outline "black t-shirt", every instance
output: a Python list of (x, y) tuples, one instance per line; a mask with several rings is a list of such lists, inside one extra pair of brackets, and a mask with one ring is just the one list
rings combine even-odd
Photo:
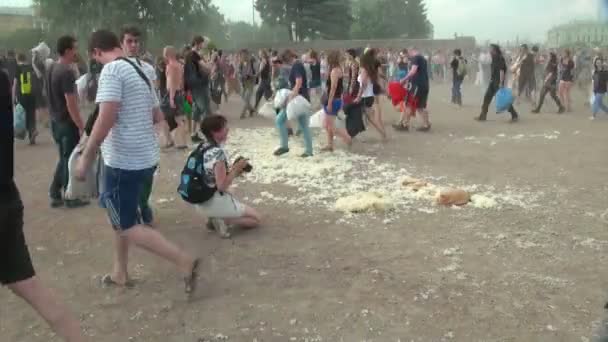
[(457, 57), (453, 59), (450, 64), (452, 70), (453, 78), (455, 79), (459, 79), (458, 72), (459, 62), (460, 64), (459, 57), (458, 59)]
[(558, 73), (558, 66), (557, 62), (550, 62), (552, 61), (548, 62), (545, 71), (545, 76), (551, 75), (547, 83), (549, 83), (546, 85), (556, 85), (557, 81)]
[(599, 94), (605, 94), (608, 90), (608, 71), (601, 70), (599, 71), (594, 72), (593, 79), (593, 89), (594, 93)]
[(530, 77), (534, 75), (534, 69), (535, 65), (534, 60), (534, 56), (532, 53), (528, 53), (524, 58), (521, 64), (520, 72), (520, 76), (521, 75), (525, 77)]
[(417, 70), (415, 75), (413, 76), (411, 81), (413, 85), (425, 89), (429, 88), (429, 79), (427, 63), (426, 59), (422, 55), (418, 54), (411, 59), (411, 63), (412, 67), (417, 65)]
[(49, 80), (47, 84), (47, 93), (49, 104), (49, 111), (52, 118), (59, 121), (71, 120), (65, 97), (66, 94), (75, 94), (76, 92), (75, 77), (76, 75), (73, 69), (68, 65), (60, 63), (54, 63), (49, 69), (47, 79)]
[(505, 74), (507, 69), (505, 58), (502, 55), (498, 56), (498, 55), (492, 57), (491, 68), (491, 77), (490, 81), (492, 85), (499, 86), (500, 84), (500, 73), (502, 70)]
[(13, 124), (13, 110), (10, 85), (9, 79), (6, 72), (0, 71), (0, 199), (8, 199), (12, 188), (14, 173), (14, 150), (13, 141), (14, 137)]
[(186, 58), (186, 62), (184, 68), (184, 77), (186, 90), (190, 90), (208, 87), (209, 83), (209, 73), (201, 69), (199, 64), (202, 58), (196, 51), (191, 51)]
[(301, 62), (297, 61), (293, 65), (290, 72), (289, 81), (292, 88), (295, 87), (297, 78), (302, 78), (302, 84), (300, 88), (299, 93), (301, 95), (305, 98), (310, 101), (308, 88), (307, 85), (308, 84), (307, 79), (306, 70), (304, 66)]

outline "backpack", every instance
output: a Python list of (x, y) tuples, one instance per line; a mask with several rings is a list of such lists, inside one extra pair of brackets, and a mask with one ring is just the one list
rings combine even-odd
[(181, 196), (184, 201), (193, 204), (200, 204), (206, 202), (212, 198), (217, 190), (217, 187), (211, 187), (206, 184), (204, 180), (204, 169), (203, 165), (204, 159), (204, 153), (216, 145), (210, 145), (204, 148), (204, 143), (200, 143), (197, 147), (189, 156), (183, 169), (181, 174), (180, 181), (177, 191)]
[(457, 72), (458, 76), (462, 77), (463, 78), (467, 75), (468, 71), (467, 68), (467, 64), (466, 60), (462, 57), (459, 57), (458, 60), (458, 65)]
[(20, 94), (23, 95), (31, 95), (32, 93), (32, 71), (28, 69), (25, 69), (20, 71), (19, 77), (20, 87)]

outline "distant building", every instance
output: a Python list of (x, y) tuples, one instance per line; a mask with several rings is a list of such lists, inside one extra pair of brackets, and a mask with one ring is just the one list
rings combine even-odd
[(547, 35), (547, 46), (551, 48), (557, 48), (571, 46), (608, 46), (608, 24), (597, 21), (573, 21), (573, 22), (555, 27), (550, 30)]
[(33, 7), (8, 7), (0, 6), (0, 36), (7, 36), (16, 31), (23, 29), (36, 29), (34, 28), (45, 30), (48, 28), (48, 23), (41, 18), (37, 10)]

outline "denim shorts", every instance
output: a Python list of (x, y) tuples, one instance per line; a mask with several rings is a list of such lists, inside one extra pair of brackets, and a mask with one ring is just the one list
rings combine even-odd
[(124, 170), (110, 167), (105, 164), (103, 173), (104, 183), (104, 188), (100, 196), (100, 203), (107, 211), (111, 223), (114, 229), (120, 231), (125, 231), (134, 226), (142, 223), (142, 220), (139, 209), (140, 198), (146, 184), (146, 180), (152, 178), (157, 167), (148, 168), (141, 170)]
[(342, 99), (339, 99), (337, 98), (332, 101), (331, 111), (331, 115), (329, 112), (328, 114), (328, 106), (326, 105), (324, 105), (324, 109), (326, 114), (328, 115), (337, 116), (339, 111), (342, 109)]

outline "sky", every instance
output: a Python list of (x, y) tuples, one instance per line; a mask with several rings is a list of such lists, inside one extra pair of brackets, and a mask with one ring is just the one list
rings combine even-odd
[[(435, 38), (452, 38), (454, 34), (475, 36), (480, 43), (487, 40), (503, 42), (509, 40), (514, 40), (517, 36), (521, 40), (540, 42), (544, 41), (548, 30), (553, 26), (577, 19), (597, 19), (600, 0), (425, 0), (428, 11), (428, 16), (435, 28)], [(240, 20), (252, 22), (252, 7), (244, 5), (251, 0), (212, 0), (227, 18), (235, 21)], [(6, 6), (27, 6), (31, 4), (31, 0), (1, 0), (2, 4)], [(260, 20), (256, 12), (256, 21)]]

